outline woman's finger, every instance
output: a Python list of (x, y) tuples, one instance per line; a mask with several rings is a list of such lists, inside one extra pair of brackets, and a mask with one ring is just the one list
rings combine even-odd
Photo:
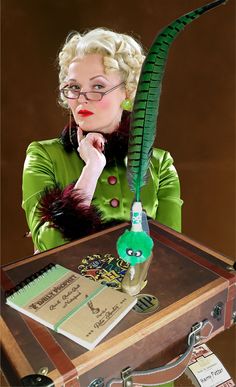
[(95, 133), (95, 132), (93, 133), (88, 133), (86, 137), (86, 140), (97, 149), (100, 151), (102, 151), (104, 150), (105, 138), (99, 133)]

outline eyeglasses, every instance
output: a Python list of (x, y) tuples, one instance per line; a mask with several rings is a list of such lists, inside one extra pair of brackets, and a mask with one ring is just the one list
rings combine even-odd
[(59, 91), (64, 95), (65, 98), (72, 99), (77, 99), (81, 96), (79, 95), (83, 95), (87, 101), (101, 101), (105, 94), (106, 95), (119, 87), (125, 83), (126, 82), (123, 82), (119, 84), (108, 90), (104, 92), (91, 91), (87, 92), (82, 92), (78, 89), (72, 88), (75, 86), (66, 86)]

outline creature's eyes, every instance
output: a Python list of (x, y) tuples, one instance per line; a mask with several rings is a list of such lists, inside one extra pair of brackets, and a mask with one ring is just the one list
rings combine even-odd
[(133, 250), (129, 248), (127, 248), (126, 251), (127, 255), (132, 256), (133, 254)]
[(134, 254), (136, 257), (140, 257), (142, 255), (142, 251), (139, 250), (134, 253)]

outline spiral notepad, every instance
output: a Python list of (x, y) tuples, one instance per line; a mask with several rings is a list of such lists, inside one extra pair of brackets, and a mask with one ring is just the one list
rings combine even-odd
[(130, 310), (136, 304), (136, 299), (126, 294), (122, 293), (90, 280), (58, 264), (50, 264), (38, 272), (27, 278), (6, 294), (6, 303), (11, 307), (59, 333), (64, 335), (86, 348), (91, 349), (95, 347), (107, 334)]

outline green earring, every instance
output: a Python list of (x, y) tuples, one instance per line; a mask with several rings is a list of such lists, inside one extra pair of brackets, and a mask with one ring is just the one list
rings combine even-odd
[(128, 98), (126, 98), (126, 99), (122, 101), (121, 105), (120, 105), (122, 109), (128, 111), (132, 111), (133, 106), (133, 102)]

